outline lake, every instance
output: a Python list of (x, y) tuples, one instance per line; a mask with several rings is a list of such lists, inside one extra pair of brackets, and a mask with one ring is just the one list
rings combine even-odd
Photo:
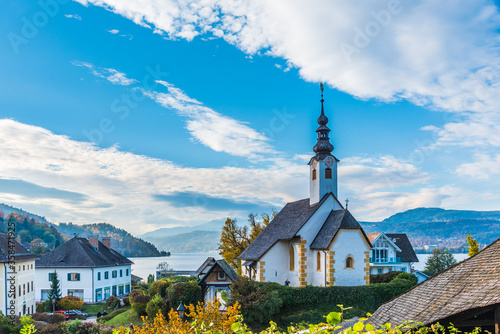
[(132, 273), (146, 280), (149, 274), (155, 275), (157, 265), (161, 262), (167, 262), (173, 270), (185, 270), (194, 271), (198, 269), (208, 257), (213, 257), (216, 259), (221, 259), (221, 256), (217, 253), (177, 253), (167, 257), (134, 257), (128, 258), (135, 263), (132, 266)]
[[(209, 257), (213, 257), (216, 259), (221, 259), (221, 256), (217, 253), (177, 253), (167, 257), (134, 257), (128, 258), (135, 263), (132, 266), (132, 273), (137, 276), (142, 277), (145, 281), (150, 273), (155, 275), (157, 265), (161, 262), (166, 261), (173, 270), (185, 270), (194, 271)], [(413, 267), (417, 270), (423, 271), (427, 258), (432, 254), (416, 254), (419, 260), (419, 262), (414, 263)], [(458, 253), (453, 255), (457, 261), (461, 261), (469, 257), (467, 254)]]

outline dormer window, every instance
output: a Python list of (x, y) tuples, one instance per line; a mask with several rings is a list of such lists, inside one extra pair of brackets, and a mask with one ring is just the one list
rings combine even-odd
[(312, 180), (316, 180), (317, 174), (316, 169), (313, 169), (312, 174)]
[(332, 169), (330, 168), (326, 168), (325, 171), (325, 178), (328, 179), (332, 179)]

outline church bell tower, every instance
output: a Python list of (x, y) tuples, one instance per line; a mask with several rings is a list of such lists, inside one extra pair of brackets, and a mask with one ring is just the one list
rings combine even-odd
[(317, 121), (319, 125), (316, 131), (318, 135), (317, 142), (313, 148), (316, 155), (312, 157), (309, 163), (310, 169), (310, 205), (316, 204), (328, 193), (333, 193), (337, 198), (337, 165), (339, 161), (336, 157), (331, 154), (334, 148), (330, 141), (329, 134), (331, 130), (327, 127), (328, 119), (324, 113), (323, 84), (320, 84), (321, 92), (321, 113)]

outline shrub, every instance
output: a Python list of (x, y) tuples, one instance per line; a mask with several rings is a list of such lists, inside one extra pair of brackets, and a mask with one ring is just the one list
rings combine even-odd
[(123, 300), (125, 306), (129, 306), (130, 305), (130, 301), (129, 297), (124, 297)]
[(37, 329), (36, 334), (60, 334), (62, 331), (59, 325), (55, 324), (46, 324), (40, 325), (36, 324), (35, 326)]
[(401, 273), (400, 271), (390, 271), (390, 272), (382, 274), (372, 275), (370, 275), (370, 284), (379, 283), (389, 283)]
[(146, 295), (141, 294), (134, 297), (133, 301), (131, 303), (132, 308), (139, 316), (143, 316), (147, 315), (146, 310), (147, 305), (150, 300), (150, 297)]
[(148, 316), (149, 319), (154, 319), (156, 315), (160, 312), (166, 317), (168, 316), (169, 309), (169, 305), (168, 304), (160, 295), (161, 294), (156, 294), (149, 302), (146, 307), (146, 312)]
[(58, 309), (65, 310), (72, 310), (80, 308), (83, 304), (83, 300), (80, 298), (75, 296), (69, 295), (67, 295), (59, 301), (58, 301), (56, 306)]
[[(61, 329), (65, 330), (64, 333), (71, 334), (101, 334), (102, 332), (99, 324), (89, 323), (87, 322), (83, 323), (79, 320), (75, 320), (75, 321), (63, 324)], [(63, 332), (62, 330), (60, 331)]]
[(106, 305), (108, 308), (109, 309), (114, 310), (119, 303), (120, 299), (119, 298), (114, 296), (111, 296), (106, 299)]
[(101, 323), (105, 323), (106, 321), (110, 320), (119, 314), (120, 314), (127, 311), (127, 309), (123, 308), (115, 310), (114, 311), (108, 314), (97, 319), (97, 322)]
[(167, 289), (173, 284), (166, 280), (162, 279), (151, 284), (150, 289), (150, 296), (154, 296), (159, 293), (161, 297), (166, 298), (167, 296)]
[(46, 322), (50, 324), (55, 324), (66, 321), (65, 320), (65, 318), (63, 314), (59, 313), (52, 313), (54, 314), (46, 313), (33, 313), (32, 318), (36, 321), (41, 321)]
[(301, 313), (288, 316), (283, 319), (283, 322), (289, 324), (305, 324), (303, 323), (312, 324), (317, 324), (321, 323), (325, 321), (325, 318), (323, 314), (317, 311), (311, 310), (312, 311), (308, 311)]
[(140, 290), (136, 290), (132, 291), (129, 295), (129, 299), (130, 303), (133, 303), (135, 298), (138, 296), (141, 296), (145, 294)]
[(37, 313), (41, 313), (45, 312), (45, 302), (41, 302), (36, 305), (36, 311)]
[(191, 304), (196, 305), (201, 299), (201, 289), (194, 280), (190, 282), (182, 282), (174, 284), (168, 288), (167, 292), (169, 303), (173, 308), (177, 308), (181, 302), (186, 305)]
[(197, 279), (193, 276), (175, 276), (171, 277), (167, 280), (173, 284), (181, 282), (188, 282), (196, 280)]
[(405, 279), (410, 281), (411, 283), (412, 281), (412, 285), (414, 285), (418, 284), (418, 278), (414, 274), (402, 272), (398, 275), (394, 279), (393, 281), (401, 279)]

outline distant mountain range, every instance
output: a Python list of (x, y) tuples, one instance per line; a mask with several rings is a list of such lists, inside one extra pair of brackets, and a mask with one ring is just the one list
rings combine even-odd
[(26, 211), (12, 206), (1, 203), (0, 204), (0, 211), (2, 211), (5, 215), (6, 216), (11, 213), (15, 212), (22, 216), (27, 216), (36, 220), (40, 222), (41, 223), (47, 224), (48, 226), (52, 226), (52, 224), (45, 219), (47, 218)]
[[(456, 252), (466, 252), (467, 246), (465, 240), (467, 233), (471, 233), (474, 238), (478, 240), (481, 245), (488, 245), (500, 237), (500, 211), (447, 210), (438, 208), (417, 208), (396, 214), (379, 222), (360, 222), (366, 233), (378, 232), (395, 233), (407, 233), (414, 248), (423, 252), (425, 246), (434, 245), (446, 248)], [(141, 238), (151, 242), (159, 248), (175, 253), (182, 252), (204, 252), (217, 250), (221, 231), (225, 219), (211, 221), (211, 222), (191, 227), (185, 227), (163, 228), (143, 234)]]

